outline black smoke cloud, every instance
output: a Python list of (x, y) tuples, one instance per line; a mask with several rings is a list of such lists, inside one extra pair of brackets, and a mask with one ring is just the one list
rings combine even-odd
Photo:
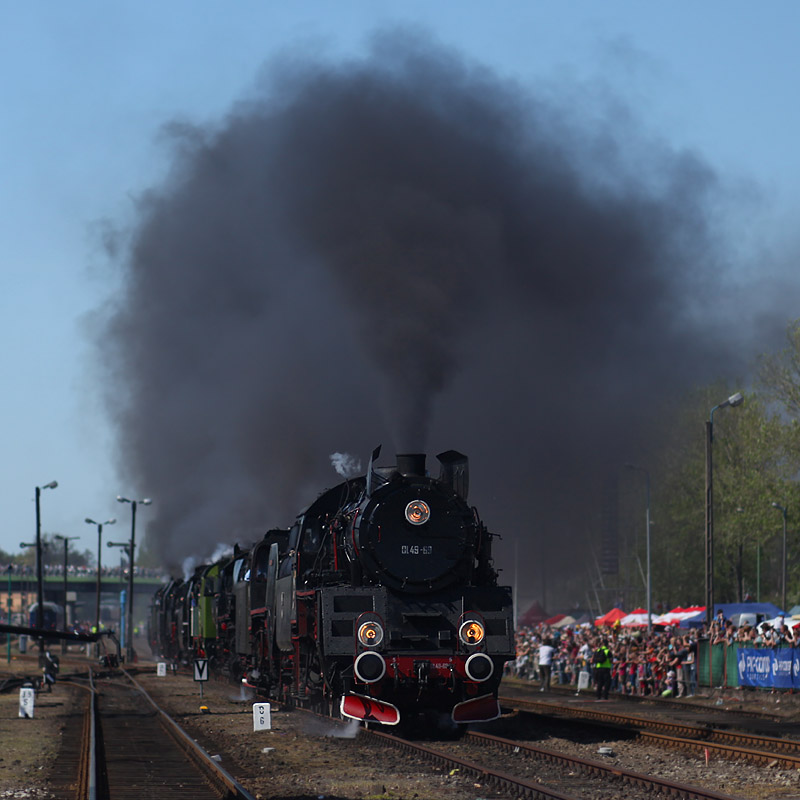
[(322, 490), (338, 481), (329, 454), (346, 451), (364, 460), (378, 442), (385, 453), (456, 448), (471, 455), (473, 499), (494, 531), (521, 542), (532, 575), (546, 536), (571, 554), (590, 530), (598, 476), (640, 453), (655, 402), (672, 389), (706, 379), (712, 363), (723, 369), (735, 362), (720, 344), (727, 326), (713, 299), (726, 279), (721, 249), (709, 221), (717, 213), (718, 179), (699, 158), (650, 139), (627, 114), (605, 117), (573, 92), (535, 94), (432, 42), (403, 32), (383, 32), (364, 58), (340, 62), (295, 57), (269, 67), (257, 89), (217, 124), (203, 127), (174, 122), (165, 131), (173, 155), (168, 177), (138, 202), (137, 221), (124, 257), (124, 290), (101, 337), (103, 362), (112, 377), (109, 404), (118, 431), (121, 477), (155, 499), (146, 533), (170, 568), (190, 554), (206, 558), (219, 542), (251, 542), (270, 526), (285, 525)]

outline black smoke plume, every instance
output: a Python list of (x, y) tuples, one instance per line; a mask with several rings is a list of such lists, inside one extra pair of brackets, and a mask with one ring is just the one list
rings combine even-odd
[(339, 481), (329, 455), (346, 452), (364, 460), (379, 442), (386, 453), (457, 449), (471, 456), (473, 497), (492, 530), (523, 543), (520, 557), (534, 578), (545, 538), (572, 554), (591, 528), (597, 476), (636, 456), (658, 400), (671, 390), (708, 376), (708, 366), (731, 363), (719, 343), (726, 327), (716, 299), (725, 276), (713, 227), (719, 180), (699, 158), (652, 140), (631, 117), (573, 91), (536, 94), (424, 38), (384, 31), (362, 59), (338, 62), (296, 57), (271, 66), (257, 89), (214, 126), (170, 125), (165, 132), (174, 153), (168, 177), (138, 202), (137, 219), (124, 259), (125, 288), (102, 336), (103, 361), (113, 378), (108, 402), (118, 428), (121, 477), (154, 498), (147, 535), (168, 566), (178, 566), (187, 555), (208, 556), (218, 542), (251, 542), (269, 527), (286, 524), (324, 488)]

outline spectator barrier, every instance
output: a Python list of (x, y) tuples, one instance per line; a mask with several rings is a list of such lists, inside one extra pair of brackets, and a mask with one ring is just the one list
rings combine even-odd
[(739, 643), (728, 645), (722, 643), (711, 645), (708, 640), (700, 640), (699, 645), (699, 685), (724, 688), (747, 687), (771, 689), (800, 690), (800, 649), (784, 644), (760, 648), (743, 646)]

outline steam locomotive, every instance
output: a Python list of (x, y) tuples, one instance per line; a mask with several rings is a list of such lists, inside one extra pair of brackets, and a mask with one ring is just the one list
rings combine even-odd
[(491, 720), (500, 715), (497, 693), (504, 662), (514, 657), (511, 588), (498, 586), (491, 554), (492, 537), (474, 509), (467, 504), (468, 458), (452, 450), (439, 454), (439, 479), (426, 475), (424, 454), (398, 455), (395, 467), (376, 467), (381, 448), (375, 449), (365, 476), (349, 479), (320, 495), (288, 529), (273, 529), (247, 551), (235, 546), (233, 556), (195, 569), (193, 576), (164, 585), (154, 597), (150, 623), (151, 648), (157, 656), (184, 661), (203, 654), (214, 667), (274, 698), (339, 711), (346, 717), (391, 725), (442, 716), (457, 724)]

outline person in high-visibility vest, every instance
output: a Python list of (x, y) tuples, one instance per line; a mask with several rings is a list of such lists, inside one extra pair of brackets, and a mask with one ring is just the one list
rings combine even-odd
[(594, 652), (593, 661), (593, 668), (596, 684), (596, 700), (607, 700), (611, 683), (611, 672), (613, 664), (613, 654), (605, 638)]

